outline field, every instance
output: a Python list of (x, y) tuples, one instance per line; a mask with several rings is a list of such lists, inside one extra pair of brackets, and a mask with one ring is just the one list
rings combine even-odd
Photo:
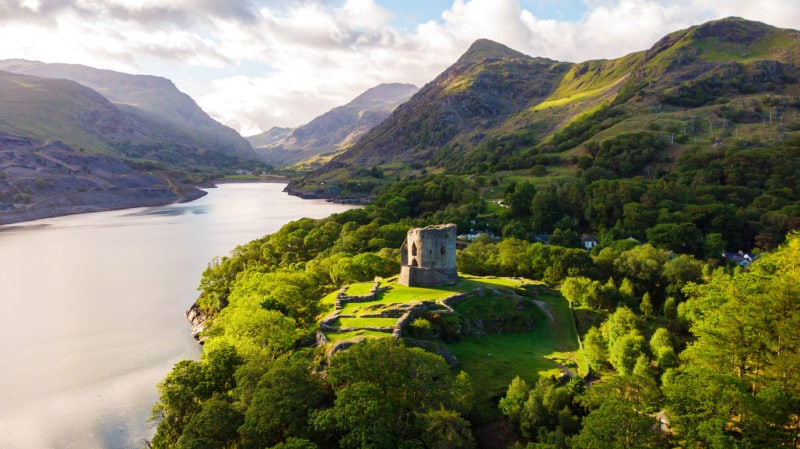
[[(567, 303), (559, 294), (527, 280), (504, 278), (462, 276), (460, 282), (452, 286), (429, 288), (407, 287), (396, 283), (394, 279), (380, 283), (386, 289), (370, 302), (344, 302), (337, 318), (329, 322), (333, 329), (324, 333), (331, 342), (365, 338), (390, 338), (392, 333), (375, 331), (367, 329), (392, 328), (397, 322), (396, 318), (376, 317), (375, 314), (423, 301), (438, 301), (458, 294), (475, 292), (474, 295), (459, 300), (453, 305), (454, 313), (443, 307), (428, 313), (425, 317), (434, 321), (432, 334), (427, 336), (411, 335), (411, 337), (427, 339), (443, 345), (457, 357), (460, 364), (457, 369), (467, 371), (476, 387), (475, 411), (481, 423), (498, 419), (497, 401), (503, 396), (510, 381), (518, 374), (531, 384), (541, 376), (560, 376), (566, 372), (586, 374), (588, 368), (579, 349), (572, 313)], [(357, 296), (368, 294), (373, 282), (348, 285), (346, 294)], [(337, 291), (326, 296), (322, 301), (332, 313)], [(337, 332), (337, 328), (352, 330)]]

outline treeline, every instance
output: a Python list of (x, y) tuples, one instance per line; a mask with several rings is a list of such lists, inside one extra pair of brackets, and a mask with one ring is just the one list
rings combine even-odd
[(701, 259), (717, 258), (723, 250), (768, 250), (776, 247), (788, 232), (800, 226), (800, 199), (797, 195), (800, 169), (800, 142), (787, 142), (780, 151), (751, 143), (734, 148), (700, 149), (685, 152), (678, 158), (672, 171), (648, 164), (655, 161), (666, 162), (665, 145), (646, 132), (619, 136), (589, 148), (590, 155), (577, 162), (584, 167), (580, 177), (535, 184), (527, 181), (512, 183), (506, 187), (504, 202), (510, 209), (505, 220), (493, 221), (504, 225), (499, 231), (503, 236), (533, 240), (537, 234), (560, 232), (592, 233), (605, 242), (631, 237), (680, 253), (690, 253)]
[[(800, 419), (800, 269), (800, 235), (792, 234), (781, 248), (758, 259), (748, 270), (713, 270), (688, 256), (674, 257), (646, 245), (628, 249), (613, 257), (594, 257), (599, 267), (610, 267), (612, 276), (606, 283), (584, 277), (567, 277), (560, 291), (573, 303), (582, 328), (585, 351), (595, 380), (587, 390), (573, 380), (565, 384), (542, 378), (532, 387), (518, 377), (512, 381), (498, 407), (518, 432), (517, 447), (558, 449), (653, 448), (689, 447), (704, 448), (798, 447), (800, 440), (797, 424)], [(667, 295), (663, 303), (656, 298)]]

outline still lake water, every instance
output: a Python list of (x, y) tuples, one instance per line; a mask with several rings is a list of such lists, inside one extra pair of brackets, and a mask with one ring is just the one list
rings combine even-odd
[(147, 420), (157, 395), (155, 386), (178, 360), (198, 358), (200, 349), (190, 335), (190, 328), (183, 314), (196, 298), (201, 273), (213, 257), (227, 255), (236, 246), (277, 230), (285, 223), (303, 217), (320, 218), (352, 207), (291, 197), (282, 192), (283, 184), (223, 184), (195, 202), (158, 207), (75, 215), (0, 227), (0, 449), (94, 448), (111, 449), (141, 448), (154, 429)]

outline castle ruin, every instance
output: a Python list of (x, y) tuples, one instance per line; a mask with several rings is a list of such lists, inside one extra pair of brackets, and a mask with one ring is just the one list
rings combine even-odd
[(414, 287), (418, 286), (423, 287), (446, 285), (458, 283), (458, 276), (456, 266), (456, 224), (446, 224), (419, 228), (413, 228), (408, 231), (406, 239), (401, 248), (401, 272), (398, 282), (403, 285)]

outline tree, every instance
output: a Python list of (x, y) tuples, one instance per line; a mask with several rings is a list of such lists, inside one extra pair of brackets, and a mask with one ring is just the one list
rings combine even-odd
[(593, 410), (584, 419), (580, 433), (572, 439), (572, 447), (578, 449), (602, 449), (659, 448), (666, 447), (665, 440), (653, 430), (657, 421), (648, 415), (637, 412), (629, 402), (621, 398), (612, 396), (603, 401), (597, 409)]
[(319, 378), (309, 370), (309, 360), (303, 357), (277, 359), (263, 375), (253, 394), (252, 401), (246, 412), (240, 431), (243, 438), (243, 448), (261, 448), (276, 444), (290, 437), (301, 438), (309, 438), (311, 435), (308, 423), (312, 411), (321, 406), (323, 401), (327, 398), (327, 394)]
[(645, 292), (643, 296), (639, 307), (641, 312), (644, 317), (648, 318), (652, 317), (653, 313), (653, 305), (651, 301), (649, 292)]
[(563, 296), (574, 306), (588, 305), (587, 301), (593, 281), (587, 277), (567, 277), (562, 284), (560, 290)]
[(475, 440), (472, 434), (470, 423), (456, 412), (451, 410), (441, 410), (431, 410), (421, 414), (417, 415), (418, 431), (425, 448), (432, 449), (473, 449), (476, 445)]
[(216, 395), (204, 403), (198, 413), (192, 416), (183, 431), (175, 447), (182, 449), (209, 449), (229, 446), (238, 439), (238, 429), (243, 421), (242, 413), (230, 402), (220, 395)]
[(441, 357), (418, 348), (407, 348), (391, 339), (377, 339), (361, 343), (335, 355), (327, 372), (327, 378), (336, 395), (334, 407), (316, 412), (312, 419), (315, 429), (332, 432), (338, 436), (341, 447), (350, 448), (372, 447), (377, 448), (397, 447), (415, 439), (415, 423), (419, 413), (448, 410), (460, 413), (467, 412), (472, 405), (464, 401), (469, 397), (471, 388), (465, 376), (454, 377), (449, 367)]
[(604, 336), (610, 348), (612, 348), (618, 339), (625, 335), (629, 334), (634, 331), (638, 332), (641, 326), (641, 318), (636, 315), (632, 310), (622, 305), (616, 309), (603, 324), (602, 328)]
[(591, 326), (584, 337), (583, 342), (584, 349), (590, 366), (593, 370), (599, 370), (605, 365), (608, 357), (608, 345), (601, 331), (597, 327)]
[(283, 442), (269, 448), (270, 449), (316, 449), (319, 447), (311, 441), (299, 438), (294, 438), (292, 437)]
[(507, 416), (514, 427), (519, 425), (522, 409), (527, 399), (530, 388), (527, 384), (518, 374), (510, 383), (505, 396), (500, 399), (498, 406), (503, 415)]
[(702, 278), (702, 274), (703, 264), (689, 255), (682, 254), (664, 263), (663, 276), (667, 282), (666, 295), (682, 298), (682, 289), (691, 282), (698, 283)]
[(643, 354), (645, 343), (644, 337), (634, 330), (627, 334), (618, 338), (611, 346), (610, 355), (610, 359), (611, 363), (618, 372), (623, 375), (627, 375), (632, 373), (638, 358)]
[(669, 254), (666, 250), (657, 249), (647, 243), (628, 250), (621, 253), (617, 259), (613, 261), (613, 267), (615, 275), (615, 279), (629, 278), (633, 284), (636, 296), (641, 296), (646, 292), (650, 292), (654, 295), (660, 291), (662, 274), (664, 265), (669, 258)]
[(158, 386), (160, 398), (153, 408), (152, 420), (158, 421), (158, 426), (152, 441), (154, 447), (166, 448), (173, 447), (182, 434), (184, 429), (194, 414), (200, 410), (203, 400), (210, 398), (213, 392), (208, 389), (205, 381), (205, 371), (199, 362), (184, 360), (177, 363), (172, 370)]
[(553, 231), (556, 224), (562, 216), (561, 206), (554, 192), (549, 189), (537, 191), (530, 204), (531, 222), (533, 229), (539, 232), (548, 232)]
[[(690, 329), (695, 338), (681, 355), (682, 366), (664, 375), (664, 387), (668, 413), (683, 446), (724, 447), (776, 447), (796, 445), (798, 437), (796, 429), (798, 394), (800, 390), (800, 343), (800, 310), (796, 307), (800, 296), (800, 265), (796, 256), (800, 251), (800, 238), (793, 234), (788, 237), (786, 244), (773, 253), (765, 255), (750, 266), (748, 271), (735, 270), (732, 274), (718, 269), (705, 285), (690, 284), (684, 289), (689, 299), (680, 307), (691, 324)], [(794, 412), (784, 413), (793, 406)]]
[(526, 181), (515, 185), (513, 191), (506, 194), (505, 203), (509, 206), (511, 217), (526, 217), (530, 215), (532, 201), (536, 193), (536, 189), (532, 183)]
[(689, 222), (687, 223), (660, 223), (648, 229), (646, 233), (648, 241), (654, 246), (671, 250), (677, 252), (693, 254), (697, 254), (701, 252), (703, 240), (703, 234), (694, 223)]

